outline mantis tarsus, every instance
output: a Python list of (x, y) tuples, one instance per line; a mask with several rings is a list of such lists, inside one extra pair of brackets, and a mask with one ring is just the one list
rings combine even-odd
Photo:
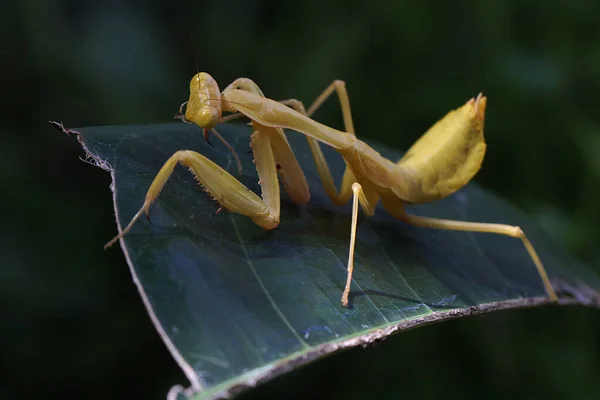
[[(432, 126), (408, 151), (402, 159), (395, 163), (385, 158), (355, 136), (348, 95), (343, 81), (334, 81), (306, 111), (301, 101), (293, 99), (278, 102), (267, 98), (252, 80), (244, 78), (237, 79), (221, 93), (215, 80), (207, 73), (199, 73), (192, 77), (184, 120), (202, 127), (205, 135), (218, 124), (241, 115), (250, 119), (253, 130), (250, 140), (262, 192), (262, 199), (221, 167), (199, 153), (189, 150), (181, 150), (172, 155), (157, 174), (148, 191), (143, 205), (124, 229), (104, 247), (110, 246), (125, 235), (156, 199), (178, 162), (188, 167), (195, 177), (221, 206), (231, 211), (248, 216), (257, 224), (267, 230), (276, 228), (280, 220), (280, 200), (278, 172), (292, 201), (300, 205), (306, 204), (311, 196), (304, 176), (282, 129), (289, 129), (302, 133), (307, 137), (325, 191), (334, 204), (343, 205), (353, 198), (347, 278), (341, 301), (343, 306), (347, 306), (352, 277), (359, 204), (366, 215), (372, 216), (379, 200), (392, 216), (414, 226), (448, 230), (495, 233), (521, 239), (536, 267), (548, 295), (553, 302), (558, 299), (543, 265), (532, 245), (519, 227), (499, 224), (457, 221), (417, 216), (405, 212), (404, 204), (420, 204), (441, 199), (464, 187), (480, 169), (486, 149), (483, 134), (486, 98), (480, 94), (446, 115)], [(345, 127), (345, 133), (324, 125), (310, 118), (315, 111), (335, 91), (339, 99)], [(338, 192), (319, 142), (332, 147), (342, 155), (347, 166)], [(233, 112), (230, 116), (223, 117), (221, 112)]]

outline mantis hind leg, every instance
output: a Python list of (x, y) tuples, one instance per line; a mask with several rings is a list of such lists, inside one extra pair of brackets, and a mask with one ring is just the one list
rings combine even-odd
[(558, 298), (545, 269), (538, 255), (533, 246), (520, 227), (501, 224), (469, 222), (424, 217), (407, 214), (403, 210), (395, 213), (396, 217), (414, 226), (429, 228), (448, 230), (478, 232), (482, 232), (499, 234), (521, 239), (522, 242), (535, 265), (549, 297), (553, 302), (557, 302)]

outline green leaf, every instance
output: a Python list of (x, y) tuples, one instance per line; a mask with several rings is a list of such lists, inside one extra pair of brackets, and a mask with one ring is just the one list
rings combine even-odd
[[(142, 298), (161, 336), (192, 383), (186, 394), (194, 393), (205, 399), (230, 395), (340, 349), (370, 343), (398, 331), (428, 323), (507, 308), (534, 306), (548, 303), (540, 278), (520, 240), (497, 235), (442, 231), (410, 227), (393, 219), (381, 208), (372, 219), (360, 216), (354, 278), (350, 299), (352, 308), (341, 308), (340, 298), (345, 282), (351, 206), (339, 207), (332, 205), (323, 190), (305, 139), (292, 131), (287, 135), (307, 176), (312, 196), (310, 204), (301, 208), (291, 203), (283, 193), (281, 227), (267, 233), (246, 217), (235, 214), (215, 214), (218, 206), (203, 193), (187, 171), (178, 167), (151, 210), (151, 223), (140, 220), (121, 244)], [(208, 145), (197, 127), (180, 123), (162, 125), (83, 128), (78, 136), (91, 161), (112, 173), (116, 213), (121, 227), (128, 223), (143, 201), (145, 193), (162, 164), (178, 149), (196, 150), (236, 174), (235, 164), (227, 150), (216, 141), (214, 148)], [(414, 214), (454, 219), (520, 225), (537, 249), (564, 304), (578, 303), (599, 306), (600, 279), (547, 240), (529, 219), (505, 202), (472, 184), (440, 202), (408, 208)], [(235, 147), (245, 166), (241, 181), (258, 193), (257, 175), (249, 151), (249, 129), (242, 125), (221, 125), (218, 130)], [(338, 182), (344, 166), (340, 155), (327, 148), (323, 149)], [(402, 155), (378, 145), (383, 155), (395, 160)]]

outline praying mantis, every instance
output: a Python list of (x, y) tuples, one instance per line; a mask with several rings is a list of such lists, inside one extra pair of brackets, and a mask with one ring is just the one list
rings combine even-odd
[[(350, 240), (346, 281), (340, 304), (347, 308), (353, 272), (359, 205), (367, 216), (373, 216), (379, 200), (391, 216), (414, 226), (446, 230), (494, 233), (520, 239), (534, 264), (550, 300), (557, 303), (558, 298), (541, 261), (534, 248), (520, 227), (501, 224), (449, 220), (412, 215), (405, 211), (405, 204), (421, 204), (445, 198), (468, 184), (481, 167), (486, 148), (483, 133), (487, 98), (481, 94), (448, 113), (419, 138), (399, 161), (394, 162), (385, 158), (357, 137), (354, 130), (349, 98), (344, 81), (337, 80), (328, 86), (306, 111), (301, 101), (293, 99), (277, 101), (266, 98), (258, 86), (250, 79), (239, 77), (221, 92), (216, 81), (207, 73), (199, 72), (190, 80), (190, 99), (181, 106), (186, 106), (185, 114), (179, 117), (186, 122), (195, 124), (202, 128), (206, 139), (209, 131), (218, 136), (214, 128), (220, 123), (241, 116), (247, 117), (252, 127), (250, 142), (258, 174), (262, 197), (254, 193), (228, 172), (204, 156), (191, 150), (180, 150), (173, 154), (159, 171), (147, 192), (144, 203), (126, 227), (104, 247), (109, 247), (124, 236), (144, 213), (148, 215), (149, 209), (168, 180), (177, 163), (187, 167), (204, 188), (224, 209), (250, 217), (257, 225), (267, 230), (275, 229), (280, 223), (280, 197), (279, 176), (291, 200), (301, 206), (311, 200), (306, 180), (282, 129), (294, 130), (306, 136), (325, 192), (334, 204), (340, 206), (352, 201)], [(312, 114), (335, 92), (340, 102), (345, 131), (336, 130), (311, 119)], [(331, 146), (344, 158), (346, 165), (341, 184), (338, 191), (319, 143)], [(231, 112), (227, 117), (222, 112)]]

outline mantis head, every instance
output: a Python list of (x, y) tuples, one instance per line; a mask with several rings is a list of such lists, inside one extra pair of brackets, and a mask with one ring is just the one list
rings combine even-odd
[(194, 107), (190, 100), (186, 109), (185, 118), (186, 120), (195, 124), (202, 128), (212, 128), (216, 126), (220, 118), (218, 111), (214, 108), (209, 106), (199, 107)]
[(217, 83), (209, 74), (201, 72), (195, 75), (190, 82), (190, 95), (185, 114), (185, 120), (206, 129), (215, 127), (218, 123), (221, 117), (221, 95)]

